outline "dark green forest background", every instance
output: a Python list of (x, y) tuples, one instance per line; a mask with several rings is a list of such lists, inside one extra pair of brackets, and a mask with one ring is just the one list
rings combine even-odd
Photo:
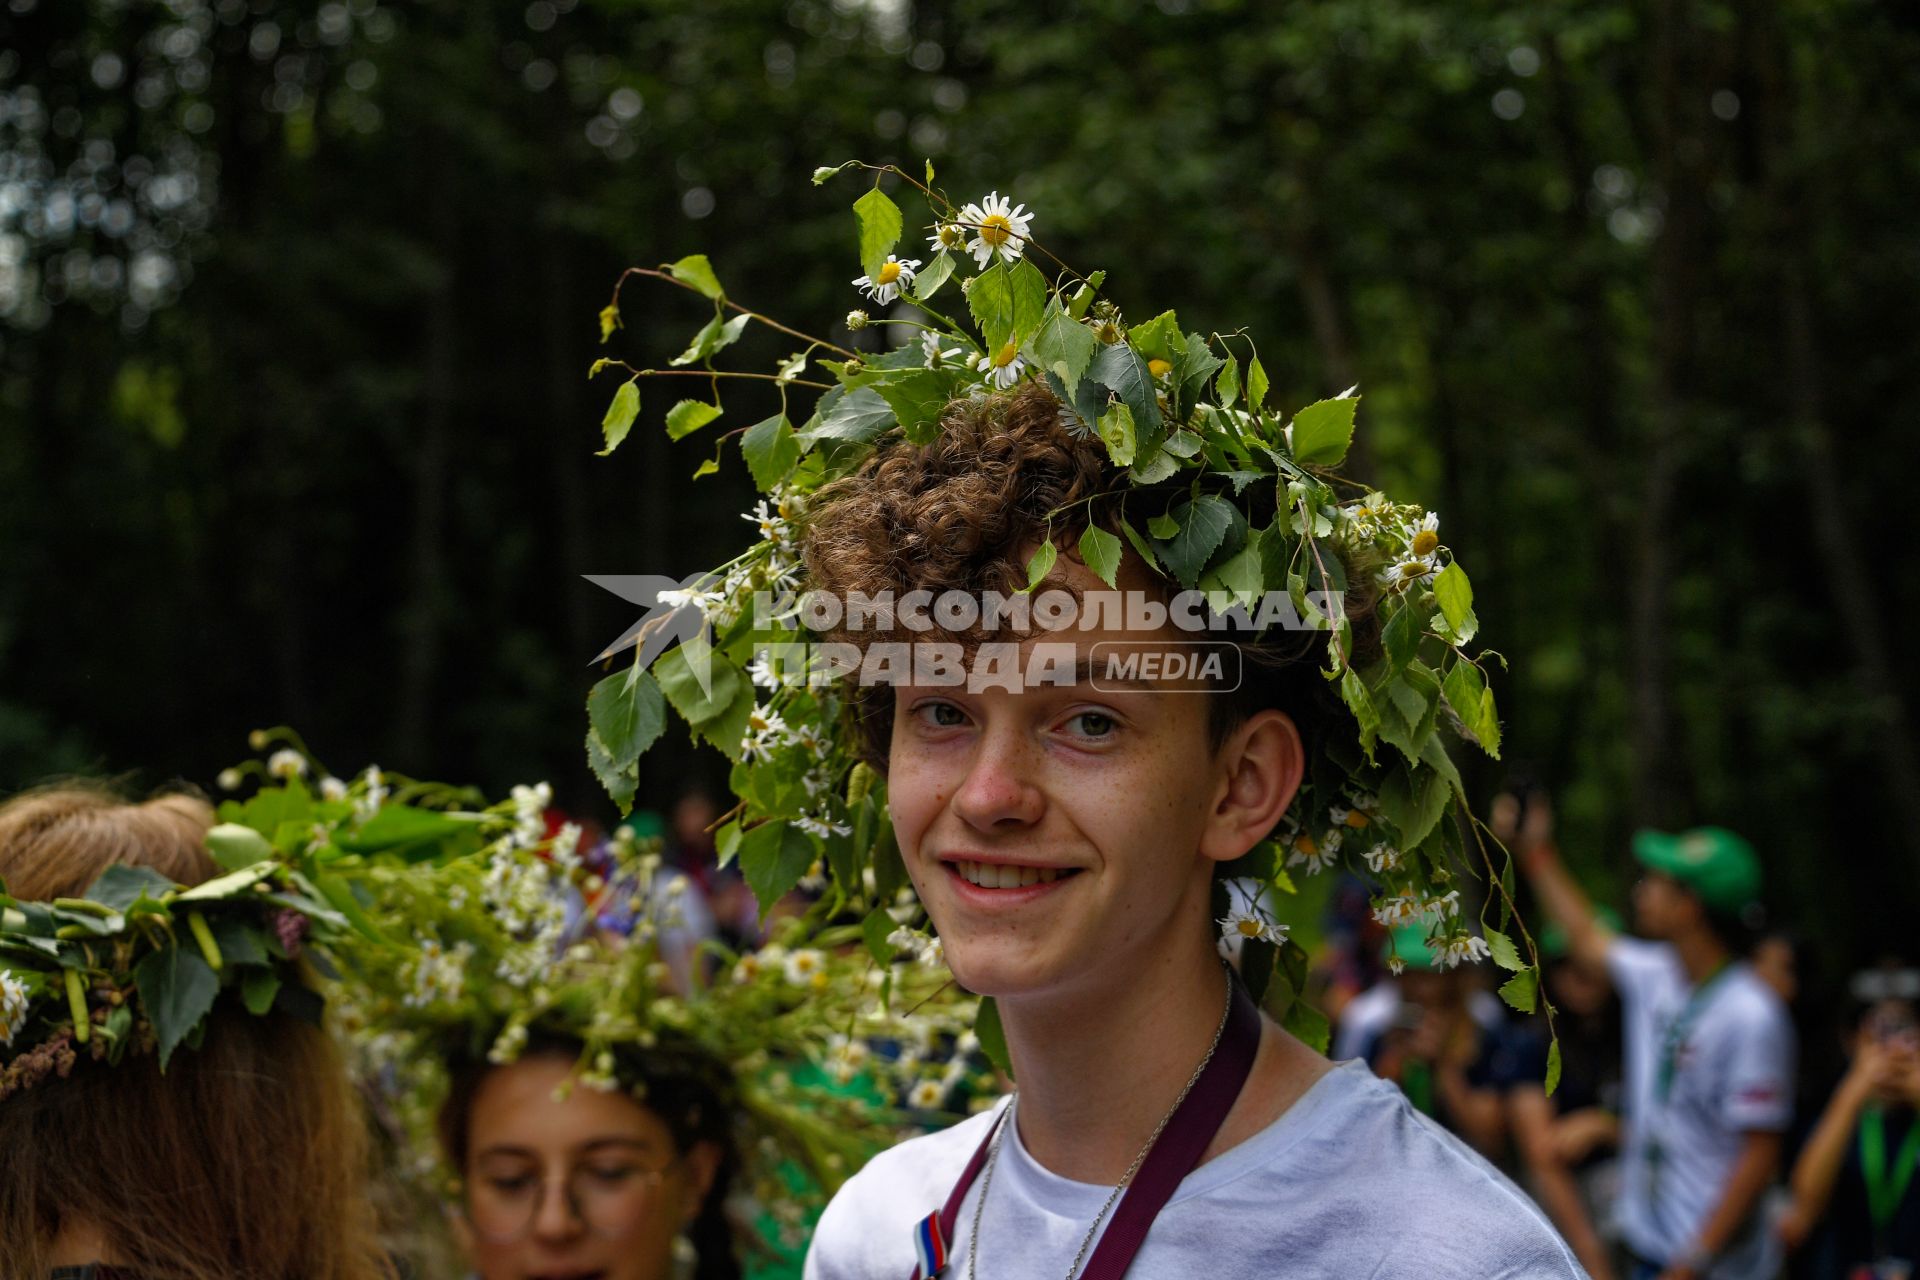
[[(1607, 892), (1624, 886), (1624, 838), (1635, 825), (1719, 821), (1750, 834), (1766, 859), (1775, 914), (1805, 931), (1827, 973), (1909, 940), (1920, 899), (1920, 781), (1906, 640), (1920, 624), (1912, 444), (1920, 410), (1920, 9), (1886, 0), (1528, 0), (1100, 0), (1047, 4), (983, 0), (416, 0), (14, 0), (0, 7), (0, 791), (75, 769), (208, 784), (256, 726), (292, 722), (341, 771), (367, 763), (489, 787), (547, 777), (574, 808), (606, 810), (581, 755), (590, 658), (634, 617), (582, 573), (691, 572), (732, 554), (752, 491), (736, 450), (693, 485), (712, 440), (665, 441), (658, 387), (621, 454), (599, 460), (596, 317), (620, 268), (706, 251), (735, 298), (823, 334), (858, 300), (850, 202), (862, 184), (810, 185), (813, 167), (850, 158), (935, 165), (957, 199), (1002, 190), (1036, 211), (1035, 235), (1082, 269), (1104, 266), (1129, 317), (1176, 306), (1191, 328), (1252, 328), (1285, 405), (1363, 385), (1361, 474), (1433, 506), (1476, 583), (1484, 640), (1506, 653), (1507, 760), (1473, 779), (1483, 795), (1516, 773), (1554, 789), (1569, 855)], [(632, 293), (610, 353), (655, 366), (679, 349), (705, 304), (666, 288)], [(665, 744), (642, 767), (657, 801), (701, 767)], [(748, 341), (734, 367), (767, 368), (792, 345)]]

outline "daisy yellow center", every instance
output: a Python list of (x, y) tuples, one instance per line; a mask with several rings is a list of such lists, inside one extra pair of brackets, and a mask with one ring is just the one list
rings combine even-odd
[(1112, 345), (1120, 341), (1122, 336), (1119, 326), (1110, 321), (1102, 323), (1096, 330), (1096, 336), (1103, 344)]
[(895, 262), (887, 262), (875, 274), (873, 278), (875, 283), (879, 285), (891, 284), (898, 280), (902, 272), (901, 264)]
[(964, 245), (966, 238), (964, 230), (960, 227), (950, 224), (942, 227), (939, 234), (943, 245), (949, 248), (957, 248)]
[(1315, 855), (1318, 850), (1317, 844), (1311, 836), (1303, 834), (1295, 840), (1295, 848), (1304, 855), (1310, 857)]
[(1408, 561), (1400, 566), (1400, 575), (1406, 579), (1413, 579), (1421, 576), (1427, 571), (1424, 563), (1417, 561)]
[(1013, 227), (1010, 218), (1002, 214), (989, 214), (981, 220), (978, 230), (979, 237), (988, 245), (998, 247), (1008, 243), (1013, 237)]
[(1010, 342), (1003, 346), (995, 358), (994, 364), (996, 368), (1005, 368), (1013, 362), (1017, 355), (1017, 347)]
[(1149, 370), (1153, 377), (1160, 378), (1167, 376), (1172, 370), (1171, 362), (1156, 358), (1148, 362)]
[(1359, 829), (1367, 826), (1369, 820), (1366, 814), (1358, 810), (1349, 810), (1345, 818), (1345, 825), (1354, 829)]
[(1262, 927), (1259, 921), (1249, 918), (1243, 918), (1236, 923), (1237, 931), (1244, 937), (1257, 937), (1262, 931)]
[(1413, 553), (1420, 556), (1428, 555), (1440, 545), (1439, 537), (1435, 531), (1423, 529), (1415, 535), (1411, 545)]

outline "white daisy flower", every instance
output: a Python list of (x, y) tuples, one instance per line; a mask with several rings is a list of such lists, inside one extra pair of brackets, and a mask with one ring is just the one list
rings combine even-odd
[(767, 501), (762, 498), (751, 512), (743, 513), (742, 519), (758, 528), (763, 540), (774, 543), (781, 549), (790, 549), (793, 545), (793, 532), (790, 520), (778, 505), (770, 511)]
[(338, 801), (346, 798), (347, 792), (347, 785), (341, 780), (330, 775), (320, 779), (318, 784), (321, 797), (329, 801)]
[(1388, 968), (1391, 974), (1395, 976), (1401, 975), (1405, 970), (1405, 961), (1397, 954), (1389, 958), (1388, 963)]
[(244, 779), (242, 774), (238, 769), (228, 768), (220, 771), (217, 777), (217, 783), (222, 790), (232, 791), (238, 789), (243, 783)]
[(1005, 390), (1013, 386), (1026, 369), (1026, 363), (1014, 344), (1010, 342), (1003, 346), (997, 356), (989, 358), (983, 354), (975, 359), (975, 367), (984, 374), (987, 382), (998, 390)]
[(1482, 937), (1461, 932), (1447, 938), (1436, 957), (1435, 963), (1441, 970), (1450, 969), (1462, 963), (1476, 963), (1490, 955), (1490, 948)]
[(1459, 915), (1459, 892), (1455, 890), (1435, 898), (1429, 899), (1422, 904), (1420, 914), (1432, 922)]
[(806, 892), (822, 892), (828, 887), (828, 879), (823, 862), (817, 858), (797, 883), (797, 887)]
[(921, 340), (926, 366), (931, 369), (938, 369), (953, 361), (963, 359), (965, 354), (962, 347), (943, 348), (943, 336), (937, 331), (929, 329), (922, 333)]
[(870, 300), (883, 305), (890, 303), (912, 284), (916, 273), (921, 264), (920, 260), (899, 260), (896, 255), (889, 254), (887, 259), (872, 276), (864, 275), (852, 281), (855, 286), (865, 291)]
[(936, 969), (945, 966), (943, 939), (936, 936), (928, 939), (919, 954), (919, 962), (924, 968)]
[(1436, 557), (1432, 555), (1417, 555), (1410, 552), (1398, 558), (1378, 575), (1379, 582), (1385, 586), (1407, 587), (1431, 581), (1440, 568)]
[(1338, 854), (1343, 837), (1342, 832), (1335, 828), (1317, 840), (1309, 833), (1303, 831), (1294, 835), (1289, 844), (1288, 866), (1305, 865), (1308, 874), (1316, 874), (1332, 864)]
[(917, 1110), (934, 1110), (940, 1108), (945, 1096), (945, 1089), (938, 1081), (924, 1080), (914, 1086), (908, 1097), (908, 1105)]
[(941, 252), (958, 253), (965, 251), (969, 234), (966, 228), (954, 223), (942, 223), (937, 226), (932, 234), (928, 236), (929, 250), (937, 254)]
[(8, 971), (0, 969), (0, 1047), (10, 1046), (25, 1020), (28, 1010), (28, 998), (25, 986)]
[(972, 230), (967, 246), (979, 267), (985, 268), (997, 253), (1008, 264), (1018, 260), (1024, 252), (1026, 238), (1030, 235), (1031, 214), (1022, 205), (1016, 206), (995, 191), (979, 203), (968, 203), (961, 211), (961, 221)]
[(1438, 532), (1438, 514), (1427, 512), (1413, 529), (1410, 541), (1410, 550), (1415, 557), (1432, 556), (1441, 544)]
[(659, 591), (657, 598), (659, 604), (675, 609), (690, 605), (699, 610), (703, 617), (710, 616), (723, 599), (719, 592), (675, 589)]
[(917, 959), (928, 939), (916, 930), (903, 926), (891, 931), (886, 940), (888, 945), (898, 952), (903, 952)]
[(1373, 907), (1373, 917), (1380, 924), (1390, 928), (1415, 921), (1422, 914), (1420, 901), (1412, 894), (1403, 892), (1386, 897)]
[(742, 738), (741, 749), (743, 761), (764, 760), (776, 749), (790, 741), (788, 728), (778, 712), (764, 706), (757, 706), (748, 716), (748, 733)]
[(1335, 805), (1330, 807), (1329, 820), (1333, 827), (1351, 830), (1360, 830), (1365, 828), (1372, 822), (1369, 810), (1372, 804), (1362, 804), (1360, 798), (1348, 796), (1350, 806)]
[(802, 948), (794, 951), (786, 957), (784, 970), (787, 981), (797, 986), (808, 986), (825, 977), (825, 954), (818, 949)]
[(274, 752), (267, 761), (267, 770), (272, 776), (289, 780), (306, 775), (308, 768), (307, 761), (300, 753), (289, 748), (283, 748)]
[(1401, 858), (1400, 851), (1385, 842), (1380, 842), (1362, 854), (1370, 870), (1377, 874), (1396, 870), (1400, 866)]
[(778, 690), (784, 682), (774, 673), (767, 651), (760, 651), (748, 665), (747, 670), (753, 684), (757, 687), (769, 690)]
[(1278, 945), (1286, 941), (1289, 926), (1272, 921), (1252, 909), (1234, 909), (1229, 915), (1218, 920), (1222, 941), (1243, 940), (1258, 940)]

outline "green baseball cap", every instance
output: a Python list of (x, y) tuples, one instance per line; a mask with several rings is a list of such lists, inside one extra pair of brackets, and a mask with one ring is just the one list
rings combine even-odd
[(1736, 834), (1720, 827), (1701, 827), (1677, 835), (1650, 830), (1641, 830), (1633, 836), (1632, 851), (1637, 861), (1650, 870), (1666, 874), (1696, 894), (1708, 908), (1731, 914), (1739, 912), (1758, 899), (1761, 883), (1759, 863), (1751, 844)]

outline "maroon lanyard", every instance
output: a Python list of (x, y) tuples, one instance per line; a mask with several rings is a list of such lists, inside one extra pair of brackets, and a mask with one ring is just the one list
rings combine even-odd
[[(1232, 1107), (1252, 1067), (1261, 1036), (1259, 1011), (1238, 981), (1234, 981), (1226, 1026), (1212, 1058), (1176, 1111), (1121, 1198), (1113, 1218), (1078, 1280), (1120, 1280), (1144, 1241), (1154, 1219), (1207, 1148)], [(942, 1239), (953, 1240), (961, 1203), (986, 1162), (994, 1134), (1011, 1109), (1004, 1108), (965, 1167), (938, 1217)], [(911, 1280), (924, 1280), (917, 1264)]]

